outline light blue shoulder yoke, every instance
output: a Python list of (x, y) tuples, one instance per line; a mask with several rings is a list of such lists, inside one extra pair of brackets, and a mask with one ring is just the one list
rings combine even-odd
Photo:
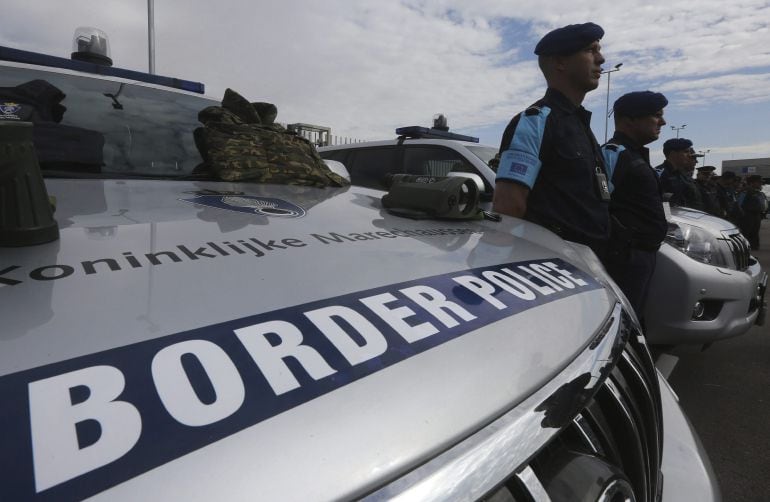
[(502, 153), (496, 179), (505, 179), (522, 183), (531, 189), (534, 185), (542, 165), (540, 158), (540, 151), (547, 118), (552, 110), (546, 106), (541, 107), (533, 106), (524, 111), (520, 116), (509, 147)]
[(611, 143), (607, 143), (601, 147), (602, 153), (605, 163), (608, 179), (608, 184), (610, 192), (614, 191), (614, 186), (612, 181), (619, 156), (626, 148), (622, 145)]

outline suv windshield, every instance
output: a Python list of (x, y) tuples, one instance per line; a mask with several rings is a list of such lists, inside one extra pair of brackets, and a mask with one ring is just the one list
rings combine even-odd
[(194, 142), (193, 131), (201, 125), (196, 117), (202, 109), (219, 103), (207, 98), (176, 91), (159, 89), (140, 84), (124, 83), (95, 76), (91, 77), (40, 69), (4, 66), (0, 72), (0, 118), (34, 121), (34, 143), (41, 166), (45, 175), (70, 175), (108, 177), (157, 177), (172, 178), (189, 176), (202, 160)]
[(498, 150), (492, 147), (484, 146), (466, 146), (472, 153), (486, 164), (489, 165), (489, 161), (497, 155)]

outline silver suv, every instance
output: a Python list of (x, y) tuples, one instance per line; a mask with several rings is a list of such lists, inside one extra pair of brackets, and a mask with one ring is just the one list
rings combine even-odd
[(743, 334), (755, 324), (764, 324), (766, 306), (764, 298), (767, 278), (758, 261), (751, 255), (748, 241), (732, 223), (697, 210), (672, 206), (668, 234), (658, 254), (656, 269), (650, 288), (650, 298), (645, 315), (648, 325), (648, 338), (652, 343), (671, 344), (702, 344)]
[[(49, 129), (57, 143), (38, 135), (34, 144), (23, 135), (33, 129), (8, 116), (1, 123), (0, 203), (20, 218), (0, 219), (0, 236), (8, 247), (16, 237), (35, 233), (35, 224), (19, 227), (37, 190), (18, 190), (42, 169), (48, 194), (55, 199), (59, 238), (46, 243), (0, 248), (0, 439), (0, 500), (137, 500), (388, 500), (719, 500), (719, 492), (707, 458), (671, 390), (656, 371), (632, 313), (588, 248), (566, 243), (540, 227), (511, 217), (499, 221), (413, 221), (389, 214), (380, 203), (382, 192), (362, 187), (328, 188), (224, 182), (192, 173), (201, 160), (192, 141), (198, 111), (217, 102), (202, 96), (119, 75), (100, 77), (80, 67), (52, 68), (36, 63), (0, 62), (0, 89), (39, 80), (60, 90), (66, 111), (59, 122), (33, 125)], [(86, 164), (76, 138), (98, 138), (103, 161)], [(20, 100), (4, 108), (19, 111)]]
[[(650, 287), (651, 291), (646, 314), (648, 339), (655, 344), (706, 344), (745, 333), (756, 323), (764, 322), (764, 294), (767, 277), (756, 260), (751, 256), (748, 244), (737, 228), (729, 222), (689, 209), (672, 208), (669, 233), (658, 254), (658, 266)], [(483, 191), (482, 201), (491, 202), (496, 173), (488, 164), (497, 152), (497, 148), (477, 144), (478, 139), (419, 127), (397, 129), (398, 139), (323, 147), (318, 150), (323, 158), (340, 161), (349, 168), (353, 184), (385, 189), (385, 175), (389, 173), (425, 174), (436, 176), (473, 173)]]

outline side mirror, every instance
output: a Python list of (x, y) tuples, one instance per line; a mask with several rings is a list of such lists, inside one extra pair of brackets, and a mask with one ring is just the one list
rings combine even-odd
[(323, 159), (323, 161), (332, 172), (343, 177), (348, 181), (352, 181), (349, 172), (343, 163), (335, 160)]

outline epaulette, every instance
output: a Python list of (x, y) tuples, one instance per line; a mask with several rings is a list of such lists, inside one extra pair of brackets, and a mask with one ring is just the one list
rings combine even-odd
[(541, 107), (534, 105), (532, 106), (531, 106), (525, 110), (525, 115), (530, 116), (534, 115), (538, 115), (542, 112)]

